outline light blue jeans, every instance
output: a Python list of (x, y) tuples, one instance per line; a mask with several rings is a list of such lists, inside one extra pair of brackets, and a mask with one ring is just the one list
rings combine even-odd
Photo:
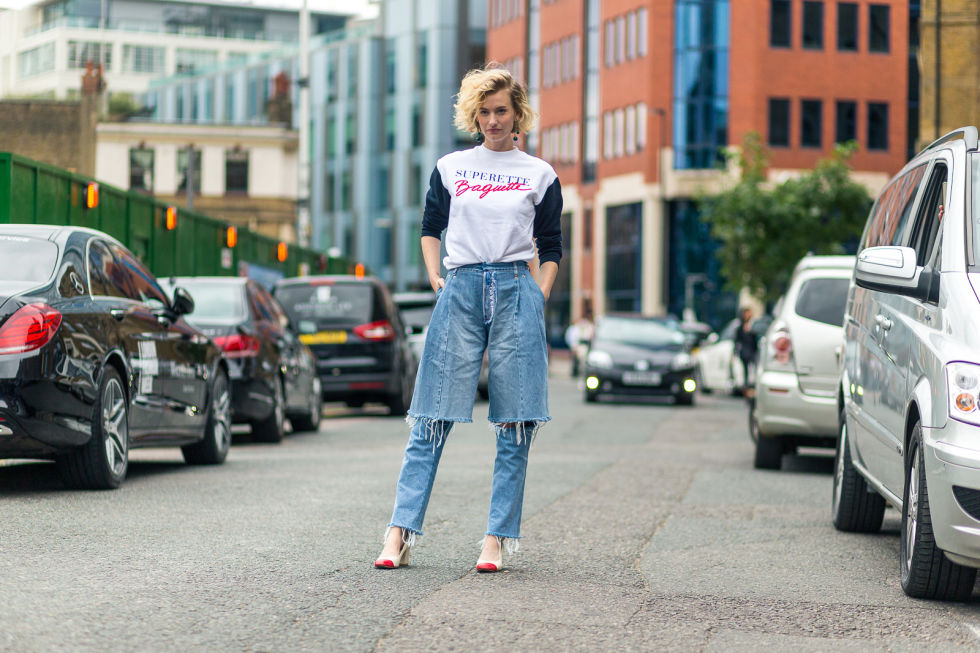
[(406, 543), (422, 533), (422, 524), (444, 444), (454, 422), (472, 422), (472, 411), (484, 350), (488, 354), (490, 403), (489, 420), (496, 434), (497, 452), (494, 466), (487, 534), (511, 540), (519, 539), (528, 452), (535, 433), (550, 418), (547, 406), (547, 351), (544, 322), (544, 297), (524, 262), (468, 265), (449, 271), (432, 315), (408, 417), (411, 431), (399, 479), (394, 510), (389, 526), (401, 527)]

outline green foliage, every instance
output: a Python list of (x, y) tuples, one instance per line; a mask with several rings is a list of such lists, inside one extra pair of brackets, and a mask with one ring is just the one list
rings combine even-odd
[(844, 244), (860, 235), (872, 201), (865, 188), (850, 178), (849, 160), (856, 148), (853, 142), (836, 146), (831, 158), (819, 161), (813, 170), (771, 188), (764, 186), (768, 155), (758, 134), (748, 134), (741, 152), (730, 155), (740, 170), (739, 181), (732, 187), (716, 195), (700, 197), (698, 201), (702, 219), (711, 225), (712, 235), (722, 242), (717, 254), (729, 288), (736, 291), (744, 287), (767, 303), (773, 302), (784, 292), (796, 263), (809, 252), (817, 255), (845, 253)]
[(135, 101), (130, 93), (113, 93), (108, 100), (108, 114), (116, 119), (124, 119), (140, 111), (141, 107)]

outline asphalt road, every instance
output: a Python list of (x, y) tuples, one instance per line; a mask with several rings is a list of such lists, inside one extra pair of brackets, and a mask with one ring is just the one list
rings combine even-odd
[(551, 386), (552, 422), (540, 432), (532, 452), (525, 503), (522, 547), (503, 573), (478, 575), (474, 569), (488, 509), (493, 444), (484, 402), (476, 405), (473, 424), (459, 425), (450, 436), (427, 515), (425, 534), (405, 570), (373, 570), (390, 509), (408, 427), (382, 410), (348, 411), (332, 405), (319, 433), (288, 436), (281, 445), (236, 444), (224, 467), (187, 468), (177, 450), (137, 451), (124, 488), (107, 492), (66, 492), (49, 463), (16, 463), (0, 468), (0, 651), (473, 651), (477, 650), (686, 651), (980, 651), (980, 587), (967, 605), (906, 599), (898, 581), (899, 514), (889, 509), (881, 535), (838, 534), (830, 525), (831, 459), (827, 456), (788, 457), (781, 473), (754, 471), (743, 403), (730, 397), (701, 397), (693, 409), (662, 403), (584, 404), (578, 386), (556, 364)]

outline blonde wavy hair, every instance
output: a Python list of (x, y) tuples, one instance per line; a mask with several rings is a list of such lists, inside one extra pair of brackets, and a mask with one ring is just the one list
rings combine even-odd
[(526, 133), (533, 128), (537, 120), (537, 113), (531, 108), (524, 85), (512, 76), (510, 72), (495, 62), (491, 62), (483, 69), (470, 70), (463, 78), (454, 108), (455, 112), (454, 124), (460, 130), (474, 135), (479, 133), (477, 113), (487, 96), (502, 90), (508, 90), (516, 116), (514, 128), (519, 131)]

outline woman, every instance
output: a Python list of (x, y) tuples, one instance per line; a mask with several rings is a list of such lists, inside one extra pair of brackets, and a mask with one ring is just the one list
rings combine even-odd
[[(443, 446), (454, 422), (472, 422), (472, 410), (484, 349), (489, 357), (490, 420), (496, 434), (497, 453), (494, 467), (488, 525), (477, 567), (483, 573), (502, 569), (502, 546), (512, 553), (517, 552), (528, 451), (536, 430), (549, 419), (547, 404), (547, 352), (543, 310), (557, 274), (561, 251), (561, 188), (554, 170), (546, 163), (517, 149), (517, 134), (532, 127), (535, 117), (523, 86), (504, 69), (490, 66), (469, 72), (463, 79), (455, 108), (455, 126), (476, 136), (481, 145), (441, 157), (432, 173), (422, 220), (421, 245), (430, 284), (437, 295), (407, 421), (412, 427), (398, 482), (394, 511), (376, 567), (386, 569), (404, 566), (421, 528)], [(446, 230), (445, 277), (440, 269), (441, 233)], [(533, 276), (529, 267), (537, 248), (539, 263)]]
[(754, 374), (758, 348), (758, 337), (752, 328), (753, 320), (752, 308), (745, 307), (741, 310), (739, 326), (735, 336), (734, 349), (741, 362), (743, 370), (743, 394), (749, 398), (754, 392)]

